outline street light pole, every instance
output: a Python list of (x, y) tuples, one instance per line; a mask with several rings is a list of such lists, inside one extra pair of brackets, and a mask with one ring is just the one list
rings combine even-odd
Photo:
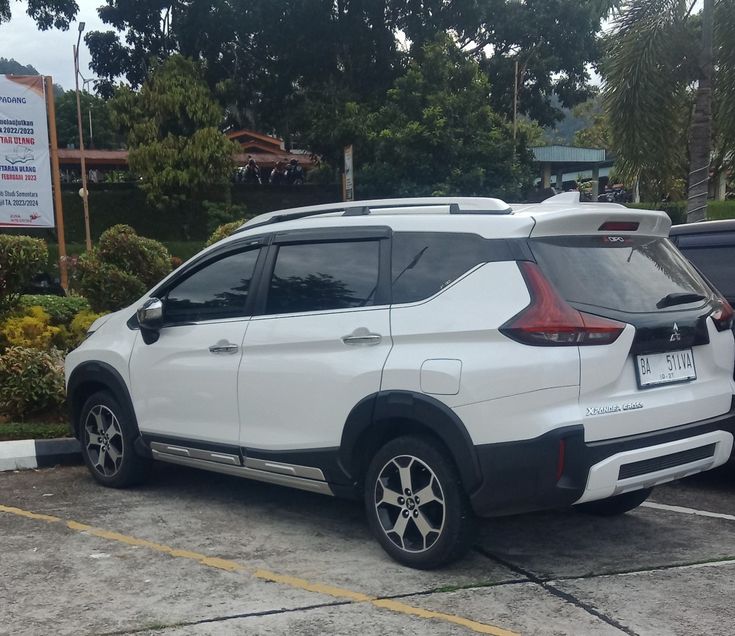
[(73, 47), (75, 74), (76, 95), (79, 143), (81, 169), (83, 209), (84, 209), (85, 235), (86, 247), (89, 252), (92, 248), (89, 213), (88, 196), (86, 164), (84, 147), (82, 118), (79, 85), (79, 46), (82, 33), (85, 27), (85, 22), (80, 22), (78, 28), (78, 37), (77, 44)]

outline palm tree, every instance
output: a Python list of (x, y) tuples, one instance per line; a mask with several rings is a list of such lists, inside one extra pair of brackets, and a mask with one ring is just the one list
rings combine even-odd
[(715, 145), (722, 157), (732, 157), (735, 141), (735, 0), (704, 0), (702, 13), (694, 13), (697, 0), (627, 0), (621, 4), (613, 29), (606, 41), (606, 54), (602, 69), (605, 82), (603, 101), (609, 117), (617, 170), (627, 180), (641, 183), (650, 190), (666, 192), (673, 179), (688, 173), (688, 221), (705, 218), (713, 129)]

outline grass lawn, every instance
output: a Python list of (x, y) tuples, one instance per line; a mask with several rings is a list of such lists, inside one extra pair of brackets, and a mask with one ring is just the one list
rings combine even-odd
[(20, 423), (12, 422), (0, 422), (0, 441), (31, 439), (47, 439), (65, 437), (69, 437), (70, 433), (67, 423), (63, 422), (24, 422)]

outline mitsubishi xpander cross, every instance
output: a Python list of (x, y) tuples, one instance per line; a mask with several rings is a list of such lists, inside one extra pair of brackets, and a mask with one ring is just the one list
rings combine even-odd
[(693, 269), (667, 238), (671, 222), (662, 212), (627, 209), (615, 204), (582, 204), (565, 194), (540, 204), (512, 208), (497, 199), (463, 198), (394, 199), (324, 205), (261, 215), (185, 263), (131, 307), (96, 320), (83, 344), (66, 358), (66, 373), (73, 428), (92, 476), (104, 486), (124, 487), (141, 479), (151, 458), (329, 495), (362, 497), (370, 526), (383, 548), (400, 563), (419, 568), (433, 568), (458, 557), (469, 547), (474, 516), (493, 516), (572, 505), (602, 515), (621, 514), (643, 503), (655, 485), (718, 466), (728, 459), (733, 443), (733, 309)]

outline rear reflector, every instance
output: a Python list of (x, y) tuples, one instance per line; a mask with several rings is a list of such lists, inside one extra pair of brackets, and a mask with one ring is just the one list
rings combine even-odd
[(559, 440), (557, 463), (556, 479), (557, 483), (561, 478), (564, 472), (565, 464), (565, 449), (566, 443), (565, 439)]
[(532, 300), (529, 305), (499, 328), (501, 333), (521, 343), (537, 346), (580, 346), (609, 344), (615, 341), (627, 326), (620, 322), (581, 312), (570, 306), (559, 294), (535, 263), (523, 261), (518, 264), (525, 280)]
[(732, 329), (735, 316), (735, 312), (730, 304), (725, 299), (720, 297), (715, 300), (719, 304), (711, 314), (711, 317), (718, 331), (724, 331)]
[(639, 222), (619, 221), (606, 221), (597, 229), (600, 231), (608, 231), (612, 232), (621, 231), (637, 231), (639, 227)]

